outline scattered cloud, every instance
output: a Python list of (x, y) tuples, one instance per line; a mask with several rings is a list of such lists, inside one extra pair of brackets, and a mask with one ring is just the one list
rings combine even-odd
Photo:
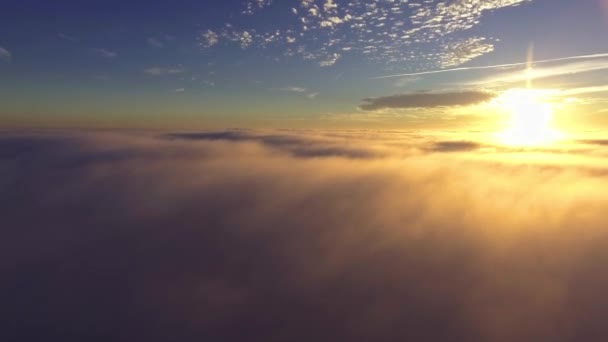
[(486, 38), (474, 37), (455, 42), (445, 47), (444, 52), (441, 56), (441, 67), (447, 68), (464, 64), (480, 56), (490, 53), (495, 50), (493, 44), (487, 42)]
[(159, 39), (154, 37), (151, 37), (146, 40), (149, 45), (157, 48), (161, 48), (164, 47), (164, 43)]
[[(199, 39), (201, 48), (211, 48), (221, 42), (239, 44), (243, 49), (254, 48), (264, 49), (270, 46), (278, 47), (283, 51), (282, 56), (286, 58), (297, 56), (306, 61), (313, 61), (323, 67), (334, 66), (344, 54), (358, 54), (374, 61), (389, 63), (401, 63), (405, 61), (414, 68), (425, 66), (449, 67), (462, 64), (493, 51), (494, 47), (488, 37), (463, 37), (462, 33), (476, 27), (486, 13), (504, 8), (522, 5), (533, 0), (494, 0), (440, 1), (430, 0), (422, 2), (375, 0), (371, 1), (355, 0), (348, 1), (332, 0), (299, 0), (297, 6), (281, 7), (280, 2), (265, 0), (248, 0), (242, 14), (254, 17), (247, 20), (254, 23), (249, 27), (238, 27), (230, 23), (220, 27), (210, 27), (201, 32)], [(284, 15), (281, 24), (256, 26), (258, 12), (275, 11), (276, 16)], [(429, 43), (439, 40), (444, 44), (429, 49)]]
[(204, 48), (209, 48), (214, 46), (219, 43), (219, 39), (218, 34), (211, 30), (207, 30), (205, 31), (200, 33), (199, 39), (200, 43), (200, 46)]
[(332, 66), (341, 58), (341, 54), (337, 53), (334, 53), (328, 56), (324, 59), (319, 62), (319, 64), (321, 67), (325, 67)]
[(308, 89), (303, 87), (293, 86), (289, 86), (287, 87), (283, 87), (278, 90), (291, 92), (305, 95), (308, 98), (312, 100), (313, 99), (317, 98), (319, 94), (318, 92), (313, 92)]
[(0, 60), (10, 63), (12, 58), (12, 53), (8, 50), (0, 46)]
[(420, 79), (421, 78), (412, 76), (410, 77), (402, 77), (398, 79), (394, 82), (394, 85), (397, 87), (405, 87), (416, 82), (420, 80)]
[(464, 91), (460, 92), (428, 93), (422, 92), (416, 93), (400, 94), (374, 98), (367, 98), (362, 100), (363, 104), (360, 105), (360, 109), (367, 111), (374, 111), (384, 109), (415, 108), (429, 108), (472, 105), (482, 103), (490, 100), (496, 97), (496, 94), (482, 91)]
[(99, 56), (106, 58), (116, 58), (118, 55), (118, 53), (109, 50), (104, 48), (94, 48), (90, 50), (92, 51)]
[(147, 44), (153, 47), (157, 48), (161, 48), (165, 47), (166, 44), (171, 42), (175, 39), (174, 38), (173, 36), (166, 34), (162, 33), (155, 36), (147, 38), (146, 40)]
[(73, 36), (68, 35), (60, 32), (59, 34), (58, 32), (58, 37), (61, 39), (68, 41), (74, 42), (78, 42), (79, 40), (79, 39)]
[(300, 93), (303, 93), (308, 91), (308, 89), (301, 87), (293, 86), (290, 86), (286, 87), (280, 88), (280, 90), (285, 91)]
[(156, 76), (173, 75), (181, 74), (187, 71), (187, 70), (184, 66), (178, 65), (179, 66), (171, 67), (163, 67), (157, 66), (148, 68), (144, 70), (144, 73), (148, 75)]

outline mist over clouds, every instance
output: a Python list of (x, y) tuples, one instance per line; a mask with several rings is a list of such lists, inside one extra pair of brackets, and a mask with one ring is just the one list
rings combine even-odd
[(2, 219), (0, 300), (3, 304), (0, 335), (4, 341), (539, 341), (599, 341), (608, 338), (605, 320), (607, 314), (608, 210), (608, 152), (602, 140), (572, 141), (551, 149), (508, 149), (461, 136), (381, 131), (228, 131), (193, 133), (5, 133), (0, 136), (0, 212)]

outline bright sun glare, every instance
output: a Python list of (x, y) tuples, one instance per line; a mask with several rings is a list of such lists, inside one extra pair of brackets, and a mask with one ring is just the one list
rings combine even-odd
[(510, 119), (505, 130), (500, 133), (499, 137), (502, 142), (509, 145), (524, 146), (531, 146), (546, 145), (556, 141), (561, 137), (561, 133), (552, 127), (554, 110), (553, 106), (546, 98), (546, 94), (542, 91), (533, 89), (534, 69), (533, 70), (534, 46), (532, 43), (528, 51), (528, 65), (526, 69), (526, 79), (527, 87), (524, 89), (512, 89), (506, 92), (498, 99), (499, 106), (509, 114)]
[(552, 126), (553, 112), (553, 108), (551, 103), (543, 101), (542, 96), (538, 91), (527, 89), (512, 90), (507, 92), (498, 99), (500, 105), (507, 113), (511, 117), (505, 130), (501, 132), (499, 137), (502, 142), (510, 145), (525, 146), (535, 146), (548, 144), (558, 139), (559, 134)]

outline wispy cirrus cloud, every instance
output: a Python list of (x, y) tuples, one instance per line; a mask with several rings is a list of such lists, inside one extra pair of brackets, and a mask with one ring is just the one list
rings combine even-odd
[(8, 63), (10, 63), (12, 59), (12, 53), (8, 50), (0, 46), (0, 60), (2, 60)]
[(155, 37), (151, 37), (146, 40), (149, 45), (155, 47), (160, 48), (164, 47), (164, 43), (159, 39)]
[(608, 92), (608, 85), (600, 85), (600, 86), (578, 87), (571, 88), (562, 90), (560, 91), (560, 95), (568, 96), (572, 96), (586, 94), (599, 93), (603, 93)]
[(184, 66), (178, 65), (179, 66), (169, 67), (164, 67), (156, 66), (145, 69), (144, 72), (145, 74), (155, 76), (172, 75), (181, 74), (187, 71), (187, 70)]
[(149, 36), (146, 40), (147, 44), (153, 47), (158, 48), (162, 48), (166, 46), (166, 45), (174, 40), (174, 37), (170, 35), (163, 33), (157, 35), (150, 37)]
[(284, 91), (300, 93), (303, 93), (308, 91), (308, 89), (303, 87), (292, 86), (289, 86), (285, 87), (279, 89), (283, 91)]
[(303, 87), (295, 86), (286, 86), (288, 87), (279, 88), (279, 90), (284, 91), (305, 95), (307, 98), (312, 100), (318, 97), (319, 93), (319, 92), (312, 91), (307, 88)]
[(94, 48), (90, 50), (100, 56), (106, 58), (116, 58), (118, 55), (118, 53), (104, 48)]
[(312, 100), (316, 99), (320, 94), (319, 92), (313, 92), (308, 94), (307, 93), (307, 97)]
[(242, 14), (248, 15), (252, 15), (266, 7), (270, 6), (273, 2), (273, 0), (247, 0), (245, 3), (245, 8), (242, 10)]
[(467, 84), (474, 85), (485, 85), (492, 84), (496, 85), (503, 84), (508, 84), (524, 82), (528, 80), (534, 80), (555, 77), (573, 75), (597, 71), (608, 70), (608, 55), (606, 58), (587, 60), (548, 66), (538, 67), (533, 66), (525, 71), (521, 70), (503, 73), (493, 76), (472, 81)]
[(65, 34), (60, 32), (57, 35), (60, 39), (72, 42), (78, 42), (79, 40), (79, 39), (73, 36)]
[(535, 65), (559, 62), (581, 60), (603, 59), (608, 58), (608, 53), (602, 53), (600, 54), (584, 55), (564, 57), (551, 59), (531, 61), (532, 62), (518, 62), (514, 63), (483, 66), (464, 67), (444, 69), (410, 73), (404, 73), (374, 77), (371, 79), (380, 79), (404, 77), (423, 76), (428, 75), (468, 71), (479, 70), (497, 70), (513, 68), (525, 66), (530, 66), (534, 67)]

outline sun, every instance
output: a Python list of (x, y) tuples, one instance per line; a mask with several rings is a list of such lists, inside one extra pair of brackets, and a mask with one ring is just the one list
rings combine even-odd
[(499, 139), (504, 143), (509, 145), (524, 146), (534, 146), (550, 144), (559, 138), (559, 132), (552, 127), (553, 115), (554, 112), (552, 104), (543, 99), (543, 93), (539, 91), (530, 89), (514, 89), (504, 93), (498, 100), (500, 108), (504, 110), (509, 117), (506, 129), (499, 134)]

